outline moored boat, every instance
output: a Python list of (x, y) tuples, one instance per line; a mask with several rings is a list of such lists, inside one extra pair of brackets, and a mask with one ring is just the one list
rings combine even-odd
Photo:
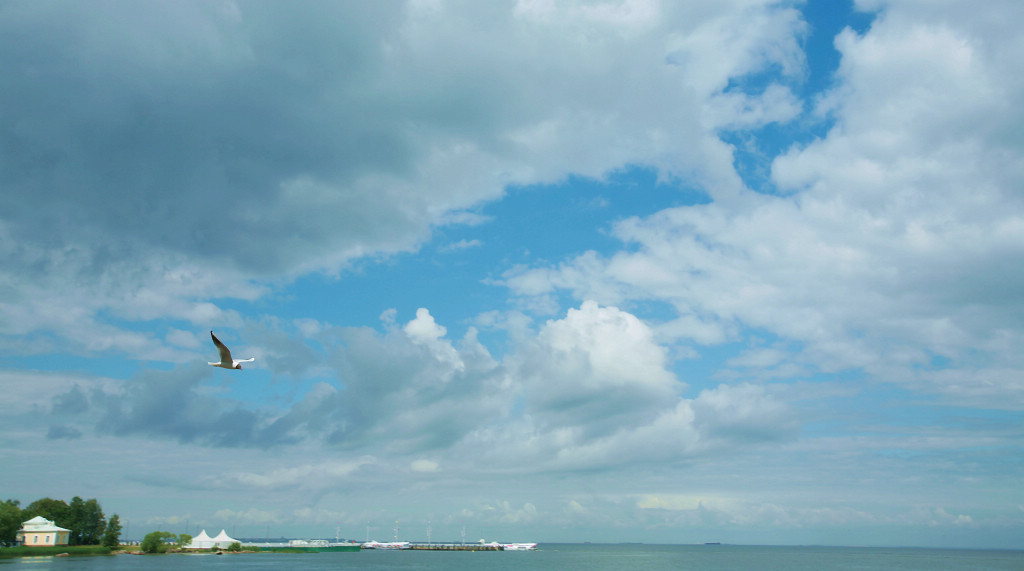
[(502, 544), (502, 549), (506, 551), (527, 550), (535, 550), (538, 544), (536, 543), (511, 543), (507, 544)]
[(362, 544), (360, 548), (365, 549), (391, 550), (402, 549), (410, 549), (411, 547), (410, 542), (405, 541), (385, 542), (369, 541)]

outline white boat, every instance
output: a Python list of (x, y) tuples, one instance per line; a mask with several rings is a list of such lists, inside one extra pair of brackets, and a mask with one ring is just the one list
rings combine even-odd
[(361, 549), (379, 549), (383, 550), (406, 549), (411, 549), (410, 542), (404, 541), (386, 542), (368, 541), (361, 545)]
[(538, 543), (510, 543), (508, 544), (502, 544), (502, 549), (506, 551), (525, 550), (536, 550)]

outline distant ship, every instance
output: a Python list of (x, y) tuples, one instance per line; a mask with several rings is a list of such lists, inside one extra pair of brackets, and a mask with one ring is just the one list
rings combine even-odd
[[(409, 541), (398, 541), (398, 535), (399, 531), (398, 522), (396, 519), (394, 530), (394, 541), (390, 542), (379, 542), (369, 540), (361, 545), (362, 549), (395, 550), (411, 549), (412, 547)], [(367, 535), (369, 535), (369, 526), (367, 529)]]
[(536, 550), (538, 543), (510, 543), (508, 544), (501, 544), (502, 549), (506, 551), (525, 550)]
[(410, 542), (404, 541), (385, 542), (369, 541), (361, 545), (361, 549), (377, 549), (386, 550), (407, 549), (411, 549)]

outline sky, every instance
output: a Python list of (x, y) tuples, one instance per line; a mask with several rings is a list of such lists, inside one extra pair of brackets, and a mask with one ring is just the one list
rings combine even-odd
[[(935, 0), (720, 0), (267, 2), (226, 0), (173, 2), (2, 0), (0, 12), (0, 499), (93, 498), (123, 522), (128, 539), (153, 531), (306, 538), (407, 539), (511, 541), (883, 545), (1024, 548), (1024, 64), (1024, 2)], [(242, 370), (215, 369), (211, 330), (247, 363)]]

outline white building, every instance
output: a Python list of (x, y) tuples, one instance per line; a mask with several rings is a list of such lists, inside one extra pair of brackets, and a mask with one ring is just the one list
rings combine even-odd
[(56, 526), (54, 521), (48, 520), (41, 516), (37, 516), (23, 523), (23, 527), (17, 533), (17, 539), (22, 545), (29, 546), (43, 546), (68, 545), (69, 535), (71, 530)]

